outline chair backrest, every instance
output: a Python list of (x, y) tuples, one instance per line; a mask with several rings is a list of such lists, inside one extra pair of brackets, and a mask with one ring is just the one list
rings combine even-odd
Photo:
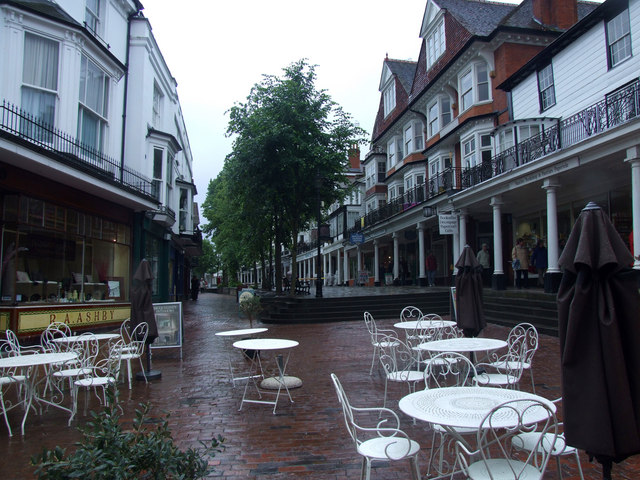
[(364, 314), (364, 319), (367, 329), (372, 336), (375, 335), (376, 331), (376, 326), (375, 321), (372, 315), (367, 311), (365, 311)]
[(471, 384), (473, 379), (477, 374), (475, 367), (468, 357), (462, 354), (455, 352), (445, 352), (432, 356), (426, 366), (424, 373), (425, 385), (425, 389), (436, 388), (459, 386), (466, 386)]
[(73, 343), (73, 351), (77, 353), (80, 367), (91, 367), (95, 365), (97, 360), (100, 349), (99, 341), (93, 333), (85, 332), (80, 335), (78, 340)]
[[(488, 478), (493, 478), (491, 466), (496, 466), (496, 459), (503, 459), (498, 468), (512, 473), (507, 476), (516, 480), (524, 477), (524, 471), (534, 469), (540, 473), (540, 479), (546, 468), (549, 458), (549, 449), (535, 447), (530, 451), (513, 456), (512, 440), (514, 436), (535, 431), (541, 433), (538, 442), (549, 442), (554, 443), (558, 433), (558, 422), (555, 414), (547, 404), (534, 400), (511, 400), (493, 408), (484, 418), (477, 433), (477, 443), (481, 458), (490, 473)], [(461, 458), (464, 470), (466, 461)]]
[(120, 333), (121, 339), (126, 343), (124, 344), (129, 344), (131, 341), (130, 322), (130, 318), (126, 318), (121, 324), (120, 329)]
[(339, 402), (342, 408), (344, 422), (349, 433), (356, 446), (357, 447), (361, 442), (358, 438), (356, 425), (352, 409), (347, 396), (337, 376), (333, 373), (331, 373), (331, 378), (334, 385)]
[[(0, 358), (16, 356), (13, 347), (8, 341), (4, 339), (0, 339)], [(0, 370), (0, 378), (7, 378), (14, 377), (18, 373), (20, 373), (18, 367), (7, 367)], [(0, 388), (2, 388), (2, 384), (0, 381)]]
[(119, 374), (120, 369), (122, 352), (126, 345), (122, 339), (110, 345), (108, 355), (100, 359), (95, 363), (92, 376), (97, 377), (107, 377), (117, 379)]
[(45, 352), (60, 352), (68, 350), (68, 344), (65, 342), (55, 342), (54, 340), (58, 338), (66, 338), (67, 336), (65, 332), (56, 328), (47, 328), (42, 331), (40, 338), (40, 344)]
[(463, 336), (463, 331), (455, 325), (449, 325), (441, 328), (440, 339), (445, 339), (460, 338)]
[(131, 352), (141, 356), (144, 351), (148, 334), (149, 327), (146, 322), (140, 322), (134, 329), (131, 334), (131, 341), (129, 345), (134, 348), (135, 352)]
[(72, 334), (71, 330), (69, 326), (63, 322), (60, 322), (56, 321), (51, 323), (47, 326), (46, 330), (54, 330), (62, 332), (64, 335), (69, 336)]
[(513, 327), (509, 335), (509, 338), (513, 337), (524, 336), (523, 342), (525, 349), (523, 360), (524, 362), (531, 363), (533, 357), (538, 348), (539, 338), (538, 332), (534, 325), (527, 323), (521, 323)]
[(379, 359), (384, 369), (387, 374), (399, 372), (406, 372), (412, 370), (417, 370), (417, 358), (413, 350), (409, 345), (393, 335), (380, 337), (381, 341), (379, 342), (380, 354)]
[(403, 322), (408, 321), (419, 320), (423, 315), (421, 311), (418, 307), (412, 306), (407, 306), (402, 309), (400, 316), (400, 320)]

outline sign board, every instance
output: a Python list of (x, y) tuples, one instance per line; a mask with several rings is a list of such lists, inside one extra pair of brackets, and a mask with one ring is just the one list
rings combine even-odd
[(458, 229), (458, 219), (456, 214), (438, 214), (439, 222), (439, 233), (442, 235), (451, 235), (456, 233)]
[(360, 244), (364, 243), (365, 239), (363, 233), (351, 233), (350, 236), (350, 243), (353, 244)]
[(157, 303), (153, 304), (158, 331), (158, 336), (154, 342), (149, 346), (152, 348), (173, 348), (177, 347), (182, 348), (182, 302), (172, 302), (170, 303)]
[(369, 274), (368, 270), (363, 270), (358, 272), (358, 276), (359, 280), (358, 284), (361, 285), (367, 285), (368, 283), (369, 278)]

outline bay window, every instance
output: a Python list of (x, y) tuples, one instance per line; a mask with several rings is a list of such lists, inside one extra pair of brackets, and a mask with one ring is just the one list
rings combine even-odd
[(429, 137), (431, 137), (438, 133), (444, 127), (451, 122), (452, 118), (451, 105), (450, 99), (448, 95), (441, 95), (432, 102), (427, 108), (428, 132)]
[(78, 137), (85, 146), (97, 152), (102, 151), (106, 139), (109, 91), (109, 78), (95, 63), (83, 55), (81, 59), (79, 102)]
[[(25, 32), (21, 100), (21, 105), (23, 110), (31, 115), (35, 122), (53, 127), (55, 123), (55, 115), (58, 84), (59, 42)], [(25, 121), (21, 125), (21, 132), (29, 136), (33, 135), (33, 126)], [(38, 138), (46, 142), (50, 134), (43, 130), (38, 130)]]
[(488, 68), (486, 63), (481, 62), (474, 63), (465, 70), (459, 78), (459, 90), (461, 111), (465, 111), (474, 104), (490, 100), (490, 92)]
[(405, 127), (404, 134), (404, 144), (405, 152), (407, 155), (412, 152), (421, 151), (424, 147), (422, 132), (422, 123), (419, 121), (413, 121)]

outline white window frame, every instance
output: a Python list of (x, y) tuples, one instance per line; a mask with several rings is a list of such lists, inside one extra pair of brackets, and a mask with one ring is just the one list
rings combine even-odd
[(365, 184), (367, 190), (374, 186), (377, 181), (377, 162), (371, 162), (366, 165), (365, 169), (366, 173), (366, 177)]
[(396, 103), (396, 89), (395, 78), (393, 78), (388, 85), (384, 88), (383, 93), (384, 116), (385, 118), (395, 109)]
[(396, 164), (401, 163), (404, 158), (407, 154), (408, 153), (404, 151), (404, 147), (403, 143), (402, 138), (401, 136), (397, 136), (395, 137), (396, 147)]
[(422, 151), (424, 148), (424, 142), (422, 134), (422, 122), (418, 120), (414, 120), (406, 125), (404, 129), (404, 143), (405, 155), (409, 155), (410, 153)]
[[(445, 94), (446, 95), (440, 95), (429, 104), (427, 110), (428, 131), (427, 133), (429, 138), (433, 137), (452, 121), (451, 100), (449, 96)], [(435, 109), (435, 117), (434, 114), (434, 107)]]
[[(471, 63), (467, 68), (462, 71), (458, 78), (458, 84), (460, 112), (463, 112), (475, 105), (492, 101), (491, 90), (491, 85), (488, 66), (485, 62), (480, 61)], [(483, 85), (486, 85), (486, 99), (481, 94)]]
[(162, 108), (163, 102), (163, 95), (158, 85), (154, 83), (153, 95), (152, 118), (152, 125), (157, 128), (161, 127)]
[(426, 69), (429, 70), (446, 50), (446, 40), (444, 18), (443, 16), (433, 30), (425, 37), (426, 57)]
[(530, 124), (526, 125), (522, 125), (518, 127), (518, 139), (520, 143), (532, 137), (540, 134), (541, 129), (539, 124)]
[[(56, 122), (60, 68), (60, 43), (54, 40), (25, 31), (24, 42), (22, 84), (22, 92), (21, 109), (33, 116), (35, 120), (54, 127)], [(26, 58), (28, 38), (35, 42), (42, 42), (43, 45), (48, 44), (50, 50), (48, 54), (45, 48), (35, 48), (33, 52), (35, 56), (31, 59)], [(55, 72), (44, 71), (41, 67), (45, 64), (55, 64)]]
[(103, 33), (102, 24), (102, 0), (85, 0), (85, 24), (88, 30), (97, 35), (101, 35)]
[[(108, 127), (108, 107), (110, 96), (110, 77), (101, 69), (99, 65), (83, 54), (81, 58), (80, 87), (79, 98), (78, 139), (87, 145), (94, 148), (99, 151), (103, 150), (106, 144), (106, 140)], [(86, 130), (92, 125), (85, 123), (85, 120), (95, 122), (95, 142), (91, 142), (87, 139), (90, 132)], [(91, 89), (92, 84), (98, 87), (99, 91)]]
[(463, 161), (463, 167), (468, 169), (476, 166), (479, 162), (477, 152), (477, 140), (475, 134), (461, 141), (461, 150)]
[(538, 88), (540, 107), (541, 112), (550, 108), (556, 104), (554, 80), (552, 64), (550, 62), (549, 64), (537, 72)]
[(501, 130), (498, 136), (498, 144), (497, 153), (501, 153), (513, 147), (515, 143), (514, 142), (514, 136), (513, 127)]
[(394, 167), (394, 166), (396, 162), (395, 157), (396, 153), (395, 148), (395, 138), (392, 138), (387, 144), (387, 170), (389, 170)]
[(606, 34), (607, 48), (607, 54), (610, 70), (632, 56), (632, 45), (630, 27), (629, 11), (628, 8), (622, 11), (610, 20), (607, 21), (605, 30)]

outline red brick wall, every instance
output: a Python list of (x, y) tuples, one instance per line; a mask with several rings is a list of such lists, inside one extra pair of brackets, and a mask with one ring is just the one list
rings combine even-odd
[(533, 13), (535, 18), (545, 25), (558, 27), (562, 29), (567, 29), (577, 22), (578, 18), (577, 9), (577, 0), (533, 0)]

